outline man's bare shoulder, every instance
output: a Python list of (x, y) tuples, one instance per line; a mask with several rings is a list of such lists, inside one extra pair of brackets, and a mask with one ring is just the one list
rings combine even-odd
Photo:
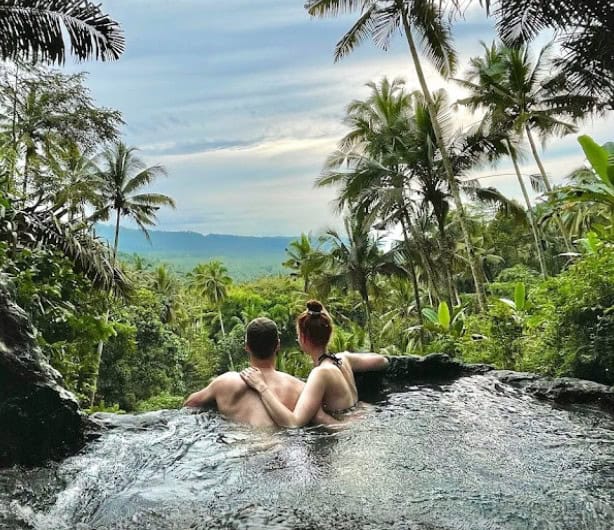
[(276, 375), (282, 381), (287, 384), (290, 384), (298, 386), (304, 386), (305, 382), (301, 380), (296, 377), (284, 372), (279, 371), (275, 371)]
[(245, 389), (247, 385), (243, 380), (238, 372), (229, 371), (222, 374), (214, 379), (213, 383), (215, 383), (216, 391), (220, 390), (227, 391), (236, 390), (240, 390)]

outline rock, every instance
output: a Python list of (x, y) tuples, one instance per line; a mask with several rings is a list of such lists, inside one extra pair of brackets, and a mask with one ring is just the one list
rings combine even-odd
[(17, 464), (36, 465), (48, 459), (56, 459), (75, 452), (85, 443), (86, 432), (91, 426), (87, 418), (80, 410), (76, 398), (62, 386), (60, 374), (49, 365), (36, 344), (33, 331), (25, 313), (10, 299), (6, 286), (0, 285), (0, 467)]
[(596, 405), (609, 412), (614, 414), (614, 388), (591, 381), (567, 377), (553, 378), (530, 373), (515, 372), (511, 371), (495, 370), (490, 373), (501, 381), (512, 386), (518, 387), (537, 398), (551, 401), (561, 404), (587, 404)]
[(359, 393), (365, 399), (370, 399), (392, 386), (416, 383), (448, 381), (463, 376), (481, 374), (494, 370), (493, 366), (481, 364), (467, 364), (440, 353), (434, 353), (423, 357), (414, 355), (388, 357), (390, 365), (386, 371), (357, 374), (356, 380)]
[(390, 364), (387, 370), (383, 372), (357, 374), (356, 380), (361, 398), (368, 400), (375, 399), (385, 391), (405, 385), (433, 382), (443, 382), (470, 375), (489, 374), (501, 382), (521, 389), (534, 397), (564, 405), (577, 404), (585, 404), (596, 405), (609, 412), (614, 414), (614, 388), (590, 381), (567, 377), (553, 378), (532, 373), (503, 370), (495, 370), (491, 365), (477, 364), (466, 364), (443, 354), (431, 354), (424, 357), (410, 355), (410, 356), (389, 357)]

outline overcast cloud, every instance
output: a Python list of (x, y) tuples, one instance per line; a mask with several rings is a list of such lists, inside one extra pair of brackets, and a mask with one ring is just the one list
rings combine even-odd
[[(300, 0), (227, 0), (223, 3), (204, 0), (104, 0), (104, 9), (121, 22), (127, 37), (127, 52), (117, 63), (74, 65), (68, 69), (90, 71), (89, 84), (98, 103), (121, 110), (126, 122), (125, 141), (140, 148), (148, 163), (164, 163), (170, 176), (155, 187), (177, 199), (177, 210), (164, 210), (159, 213), (159, 229), (250, 235), (291, 235), (341, 224), (330, 204), (335, 190), (313, 189), (325, 158), (345, 132), (341, 122), (347, 103), (366, 94), (365, 83), (385, 76), (405, 78), (409, 89), (418, 88), (406, 47), (399, 36), (386, 54), (368, 44), (339, 64), (333, 64), (334, 45), (351, 23), (352, 18), (319, 20), (308, 17)], [(461, 74), (468, 58), (480, 52), (479, 40), (492, 41), (492, 23), (474, 9), (455, 29), (456, 46), (461, 57)], [(574, 136), (550, 141), (543, 158), (554, 181), (558, 181), (583, 160)], [(485, 177), (484, 185), (495, 185), (508, 195), (520, 196), (507, 163), (495, 168), (483, 168), (474, 174)], [(584, 124), (581, 132), (593, 134), (600, 143), (611, 139), (607, 120), (603, 119)], [(432, 88), (447, 87), (453, 100), (462, 95), (457, 86), (445, 82), (427, 65), (428, 80)], [(476, 118), (463, 111), (456, 118), (459, 125), (469, 125)], [(523, 169), (527, 174), (537, 172), (528, 157)]]

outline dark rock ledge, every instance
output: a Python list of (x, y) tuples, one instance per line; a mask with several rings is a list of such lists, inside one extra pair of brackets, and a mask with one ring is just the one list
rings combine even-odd
[(530, 373), (498, 370), (489, 365), (479, 364), (466, 364), (443, 354), (432, 354), (424, 357), (416, 356), (389, 357), (390, 365), (388, 371), (381, 373), (360, 374), (356, 379), (361, 394), (379, 393), (393, 387), (409, 383), (441, 383), (464, 376), (488, 374), (503, 383), (520, 389), (538, 399), (550, 401), (561, 405), (580, 404), (595, 405), (614, 415), (614, 388), (591, 381), (567, 377), (555, 378)]
[(76, 398), (63, 388), (60, 374), (48, 364), (35, 342), (33, 330), (24, 312), (11, 301), (5, 286), (0, 285), (0, 467), (16, 464), (35, 465), (49, 459), (57, 459), (76, 452), (85, 443), (86, 435), (90, 422), (85, 414), (80, 411)]

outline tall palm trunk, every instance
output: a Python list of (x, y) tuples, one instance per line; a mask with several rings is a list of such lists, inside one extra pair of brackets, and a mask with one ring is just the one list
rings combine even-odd
[(218, 308), (218, 314), (220, 322), (221, 332), (223, 337), (225, 337), (226, 336), (223, 319), (222, 312), (221, 308)]
[(516, 155), (513, 150), (511, 144), (508, 139), (507, 144), (507, 149), (513, 164), (516, 175), (524, 197), (527, 208), (527, 214), (534, 239), (536, 251), (537, 252), (541, 273), (544, 278), (547, 277), (547, 269), (540, 238), (537, 226), (534, 218), (531, 201), (529, 196), (519, 168)]
[(418, 321), (420, 325), (420, 330), (419, 335), (420, 345), (423, 349), (424, 343), (424, 326), (418, 281), (414, 263), (411, 257), (411, 248), (409, 242), (410, 240), (407, 226), (408, 220), (401, 218), (401, 222), (408, 256), (407, 255), (408, 260), (409, 270), (413, 286), (416, 310), (418, 317)]
[(407, 16), (405, 5), (402, 12), (402, 18), (404, 30), (416, 72), (430, 115), (438, 147), (440, 151), (444, 168), (455, 206), (458, 212), (460, 225), (463, 235), (476, 292), (478, 306), (481, 311), (486, 310), (486, 300), (481, 271), (481, 265), (475, 255), (467, 226), (466, 216), (459, 190), (444, 141), (440, 125), (437, 119), (435, 104), (426, 82)]
[(17, 152), (18, 148), (17, 143), (17, 105), (19, 73), (19, 65), (17, 62), (15, 72), (15, 78), (14, 91), (12, 105), (12, 152), (10, 164), (10, 170), (7, 185), (7, 189), (9, 193), (13, 193), (13, 185), (15, 181), (15, 177), (17, 160)]
[[(534, 140), (531, 129), (528, 123), (525, 125), (525, 129), (532, 153), (541, 175), (545, 186), (548, 192), (552, 192), (552, 187), (540, 157), (537, 150), (537, 147)], [(557, 224), (563, 238), (567, 251), (571, 252), (573, 249), (570, 239), (558, 213), (555, 217)]]
[[(98, 383), (100, 366), (104, 347), (104, 340), (99, 340), (97, 347), (95, 370), (92, 393), (90, 400), (90, 407), (94, 406)], [(116, 264), (119, 240), (119, 234), (121, 215), (121, 210), (118, 208), (116, 212), (116, 221), (114, 237), (114, 242), (112, 258), (112, 268), (114, 269)], [(109, 323), (110, 309), (107, 301), (107, 308), (104, 317), (104, 324), (105, 326)], [(111, 291), (109, 291), (109, 298), (111, 295)]]
[(368, 334), (369, 338), (370, 351), (375, 351), (375, 342), (373, 338), (373, 334), (372, 323), (370, 302), (368, 293), (368, 289), (367, 284), (363, 285), (361, 290), (366, 319), (367, 329)]
[[(218, 307), (218, 317), (220, 322), (221, 332), (223, 337), (227, 336), (226, 335), (224, 325), (222, 312), (221, 307)], [(235, 371), (235, 368), (231, 353), (228, 350), (228, 354), (229, 366), (231, 371)]]

